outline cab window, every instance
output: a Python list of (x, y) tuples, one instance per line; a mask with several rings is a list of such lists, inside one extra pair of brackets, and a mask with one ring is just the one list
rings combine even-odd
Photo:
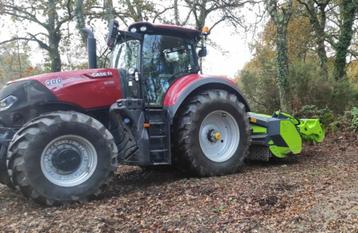
[(143, 56), (142, 60), (143, 64), (143, 77), (145, 81), (146, 96), (147, 102), (151, 105), (160, 105), (165, 93), (173, 81), (177, 78), (187, 74), (192, 73), (196, 70), (198, 64), (195, 64), (194, 53), (194, 49), (191, 43), (181, 38), (171, 36), (157, 35), (145, 35), (143, 45)]
[(140, 56), (141, 42), (138, 40), (128, 40), (123, 42), (116, 45), (113, 51), (111, 67), (119, 70), (122, 84), (122, 86), (124, 89), (125, 96), (130, 97), (138, 98), (140, 96), (138, 84), (135, 82), (129, 80), (132, 78), (129, 71), (132, 69), (136, 70), (140, 70)]

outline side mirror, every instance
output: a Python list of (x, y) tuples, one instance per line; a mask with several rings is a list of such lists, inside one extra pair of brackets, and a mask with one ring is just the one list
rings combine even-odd
[(198, 52), (198, 56), (200, 57), (204, 57), (207, 56), (207, 51), (206, 47), (201, 48)]
[(117, 20), (113, 20), (109, 25), (108, 29), (107, 40), (107, 46), (111, 49), (113, 49), (114, 45), (115, 45), (118, 34), (118, 30), (119, 24)]

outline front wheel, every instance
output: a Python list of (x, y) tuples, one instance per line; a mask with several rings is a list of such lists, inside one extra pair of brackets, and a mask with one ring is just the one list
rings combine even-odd
[(12, 189), (14, 188), (10, 180), (6, 166), (7, 148), (8, 147), (7, 143), (3, 143), (5, 144), (0, 145), (0, 184), (2, 184), (6, 185), (10, 188)]
[(188, 171), (200, 176), (210, 176), (230, 174), (236, 172), (247, 155), (250, 142), (249, 124), (244, 105), (238, 100), (237, 96), (224, 90), (209, 90), (200, 93), (192, 97), (184, 108), (179, 116), (176, 120), (175, 138), (177, 138), (175, 148), (176, 148), (175, 159), (177, 165), (181, 170)]
[(24, 125), (15, 135), (9, 147), (7, 166), (11, 180), (15, 186), (27, 197), (39, 203), (50, 205), (56, 205), (76, 201), (83, 201), (93, 196), (100, 194), (110, 177), (116, 167), (117, 148), (113, 138), (109, 131), (99, 122), (93, 118), (84, 114), (75, 112), (53, 112), (41, 116)]

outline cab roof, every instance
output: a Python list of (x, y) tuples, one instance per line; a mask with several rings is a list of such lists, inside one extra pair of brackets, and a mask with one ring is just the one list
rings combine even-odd
[[(190, 39), (196, 39), (200, 38), (201, 34), (202, 34), (201, 31), (192, 28), (174, 25), (166, 24), (154, 24), (147, 22), (138, 22), (129, 26), (128, 31), (132, 31), (135, 28), (137, 32), (141, 33), (154, 34), (173, 35), (171, 36), (184, 37)], [(146, 31), (141, 31), (140, 28), (145, 26), (146, 27)]]

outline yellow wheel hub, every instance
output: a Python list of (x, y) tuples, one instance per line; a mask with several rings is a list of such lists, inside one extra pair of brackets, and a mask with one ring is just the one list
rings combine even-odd
[(218, 141), (222, 139), (222, 136), (220, 132), (215, 132), (214, 134), (214, 138), (217, 142)]

